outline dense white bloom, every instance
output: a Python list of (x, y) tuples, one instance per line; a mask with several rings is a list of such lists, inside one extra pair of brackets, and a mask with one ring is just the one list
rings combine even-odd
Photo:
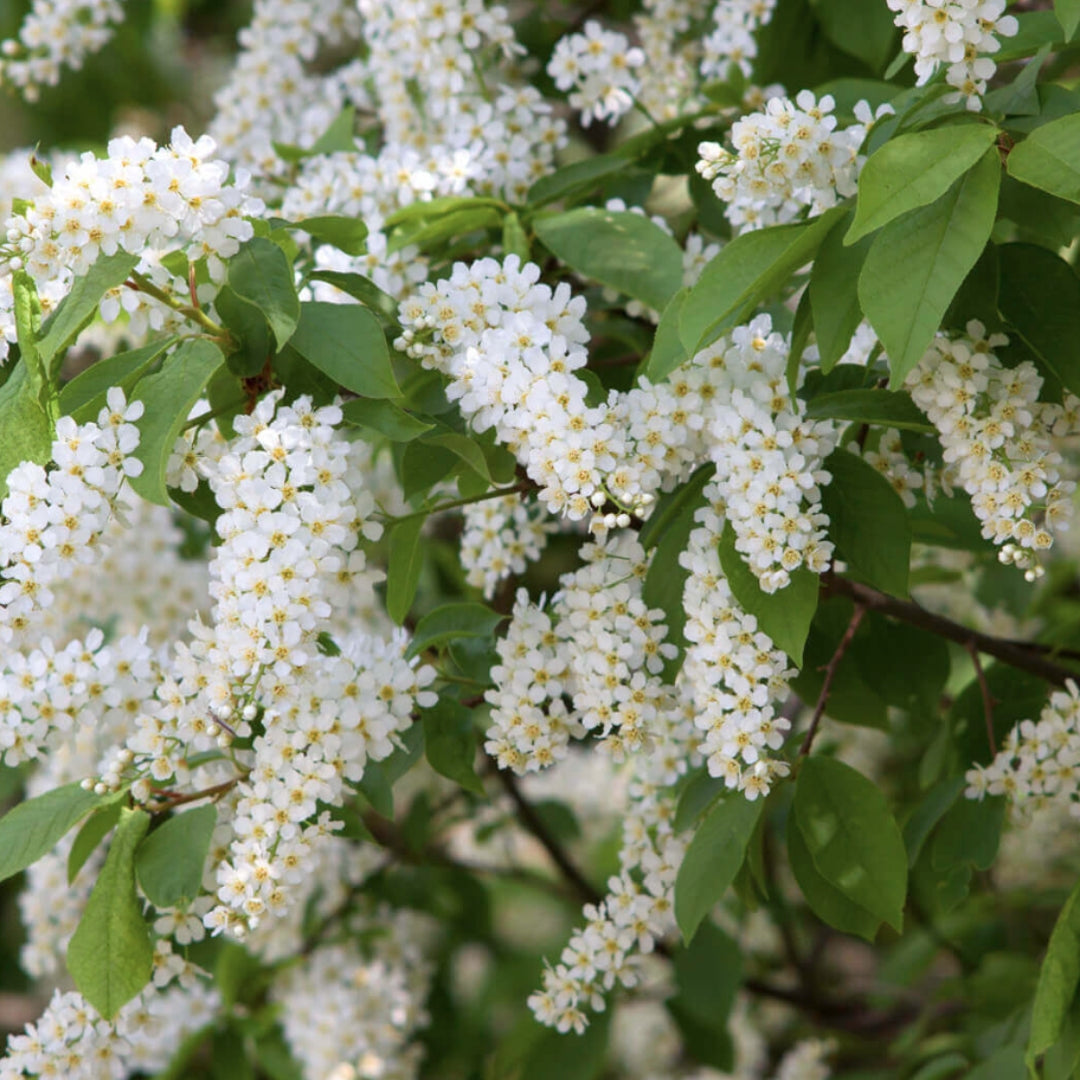
[(511, 575), (521, 573), (529, 562), (539, 557), (556, 525), (537, 504), (527, 502), (513, 495), (472, 504), (463, 508), (464, 528), (461, 539), (460, 556), (468, 584), (483, 589), (485, 598), (491, 599), (499, 583)]
[(941, 66), (946, 66), (946, 82), (959, 91), (952, 100), (966, 99), (967, 109), (981, 110), (981, 97), (997, 66), (986, 54), (1000, 50), (999, 37), (1013, 37), (1020, 28), (1016, 17), (1004, 14), (1007, 0), (885, 0), (889, 8), (897, 14), (893, 22), (904, 31), (902, 49), (914, 56), (917, 85), (925, 85)]
[(606, 120), (612, 124), (632, 108), (635, 96), (642, 86), (634, 71), (646, 63), (643, 50), (631, 46), (624, 34), (604, 29), (595, 19), (585, 22), (583, 32), (566, 35), (558, 41), (547, 69), (561, 91), (571, 90), (570, 105), (581, 113), (581, 123), (587, 127), (593, 119)]
[(745, 76), (750, 76), (752, 67), (751, 62), (757, 55), (756, 30), (771, 21), (777, 0), (720, 0), (714, 8), (712, 16), (714, 27), (702, 42), (703, 55), (700, 65), (701, 74), (707, 78), (726, 79), (731, 63), (737, 64)]

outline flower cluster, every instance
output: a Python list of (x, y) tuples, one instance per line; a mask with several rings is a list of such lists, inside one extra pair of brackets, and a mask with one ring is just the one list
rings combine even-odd
[(975, 765), (966, 775), (968, 786), (966, 793), (969, 798), (1003, 795), (1007, 797), (1019, 819), (1028, 820), (1052, 804), (1065, 804), (1074, 818), (1080, 815), (1080, 691), (1071, 679), (1064, 690), (1054, 692), (1037, 720), (1026, 719), (1011, 730), (1003, 746), (988, 766)]
[(497, 499), (487, 500), (467, 506), (463, 509), (464, 525), (461, 540), (460, 557), (462, 566), (467, 572), (465, 581), (472, 586), (482, 588), (486, 599), (491, 599), (499, 583), (511, 575), (522, 573), (529, 562), (538, 558), (546, 545), (548, 537), (555, 529), (555, 524), (539, 507), (516, 496), (510, 495)]
[(771, 21), (777, 0), (726, 0), (716, 4), (712, 14), (714, 27), (702, 42), (703, 55), (700, 65), (701, 74), (706, 78), (726, 79), (731, 64), (737, 64), (745, 76), (749, 77), (752, 69), (751, 62), (757, 55), (756, 31)]
[(122, 21), (124, 13), (120, 0), (34, 0), (19, 30), (18, 37), (5, 40), (0, 46), (0, 82), (18, 89), (28, 101), (36, 101), (42, 87), (58, 85), (63, 68), (80, 69), (86, 57), (100, 50), (111, 39), (116, 24)]
[(587, 563), (581, 570), (564, 576), (547, 612), (530, 602), (525, 592), (519, 592), (508, 634), (497, 642), (500, 663), (491, 669), (496, 688), (485, 694), (492, 710), (485, 748), (500, 766), (522, 774), (549, 766), (565, 755), (570, 736), (594, 732), (602, 737), (601, 748), (617, 759), (647, 746), (653, 721), (668, 705), (668, 690), (659, 678), (665, 659), (674, 656), (674, 646), (664, 642), (667, 632), (660, 609), (649, 609), (640, 595), (647, 564), (645, 553), (634, 538), (620, 536), (605, 543), (586, 545), (582, 553)]
[(642, 86), (634, 72), (646, 62), (643, 50), (631, 46), (624, 34), (604, 29), (596, 20), (588, 20), (581, 33), (566, 35), (558, 41), (547, 69), (559, 90), (570, 91), (570, 105), (581, 113), (581, 123), (587, 127), (594, 119), (607, 121), (612, 125), (633, 107), (635, 96)]
[(377, 928), (377, 934), (368, 935), (367, 956), (352, 942), (317, 949), (296, 965), (288, 966), (271, 988), (271, 998), (281, 1009), (286, 1040), (307, 1077), (318, 1078), (345, 1075), (356, 1080), (413, 1080), (420, 1062), (421, 1047), (410, 1040), (429, 1019), (423, 1007), (431, 979), (431, 966), (424, 954), (432, 929), (424, 917), (405, 911), (379, 911), (375, 919), (363, 920), (350, 929), (357, 938), (367, 929)]
[(793, 100), (777, 97), (768, 101), (764, 111), (746, 116), (733, 124), (730, 151), (715, 142), (700, 143), (697, 171), (713, 184), (713, 190), (726, 205), (725, 214), (736, 230), (746, 231), (791, 221), (808, 207), (813, 215), (837, 204), (838, 200), (855, 194), (862, 161), (859, 151), (874, 116), (864, 101), (854, 109), (859, 123), (838, 131), (833, 98), (826, 94), (819, 102), (809, 90), (802, 90)]
[(869, 436), (865, 445), (860, 446), (857, 441), (850, 442), (845, 449), (860, 456), (885, 477), (909, 509), (916, 505), (916, 493), (925, 487), (924, 472), (912, 466), (910, 458), (904, 451), (900, 432), (892, 427), (879, 430), (876, 440)]
[(97, 421), (79, 425), (71, 417), (61, 417), (56, 426), (51, 471), (30, 461), (18, 465), (7, 477), (8, 492), (0, 508), (0, 642), (21, 642), (39, 612), (47, 611), (53, 599), (52, 587), (65, 580), (73, 567), (94, 561), (125, 479), (142, 473), (142, 463), (132, 455), (140, 442), (138, 430), (132, 422), (143, 414), (141, 402), (127, 404), (122, 391), (113, 387)]
[(942, 66), (946, 66), (946, 82), (959, 92), (953, 99), (965, 98), (968, 110), (981, 110), (981, 97), (997, 66), (986, 54), (1000, 50), (999, 37), (1012, 37), (1018, 32), (1019, 24), (1015, 16), (1005, 15), (1006, 0), (886, 0), (889, 9), (897, 13), (893, 22), (904, 31), (902, 49), (915, 57), (917, 85), (925, 85)]
[(1076, 431), (1080, 422), (1080, 399), (1067, 393), (1062, 406), (1038, 401), (1043, 379), (1028, 361), (1007, 369), (992, 350), (1009, 342), (1005, 335), (986, 335), (984, 326), (974, 321), (967, 325), (967, 337), (952, 339), (940, 333), (906, 382), (913, 399), (939, 431), (945, 466), (941, 480), (946, 487), (955, 481), (969, 494), (974, 512), (982, 524), (982, 536), (1001, 546), (1000, 560), (1023, 566), (1030, 580), (1039, 573), (1036, 554), (1052, 547), (1055, 532), (1067, 531), (1073, 516), (1072, 494), (1076, 483), (1063, 477), (1064, 460), (1057, 441)]

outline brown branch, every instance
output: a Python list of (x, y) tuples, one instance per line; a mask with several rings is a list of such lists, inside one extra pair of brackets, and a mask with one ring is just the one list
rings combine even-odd
[(987, 737), (990, 750), (992, 755), (996, 756), (997, 752), (994, 731), (994, 719), (993, 712), (994, 700), (991, 694), (988, 682), (979, 657), (979, 648), (973, 643), (969, 642), (965, 647), (971, 657), (982, 696)]
[(821, 719), (826, 708), (835, 676), (841, 662), (852, 641), (867, 610), (865, 605), (860, 602), (856, 602), (853, 614), (847, 627), (825, 669), (825, 676), (808, 730), (798, 755), (805, 756), (809, 754)]
[(1068, 679), (1080, 680), (1080, 673), (1050, 661), (1036, 651), (1008, 640), (987, 635), (929, 611), (915, 603), (890, 596), (866, 585), (843, 578), (829, 572), (823, 576), (822, 584), (827, 594), (847, 596), (868, 609), (899, 620), (955, 642), (966, 649), (974, 647), (980, 652), (1017, 669), (1026, 671), (1054, 685), (1064, 685)]
[(160, 814), (179, 806), (207, 799), (215, 799), (232, 790), (243, 777), (238, 775), (223, 783), (195, 792), (180, 794), (163, 790), (156, 790), (154, 795), (162, 795), (167, 797), (161, 802), (146, 807), (154, 814)]
[(588, 880), (572, 860), (531, 804), (525, 799), (518, 786), (514, 774), (506, 770), (500, 769), (492, 763), (494, 772), (514, 804), (518, 819), (524, 828), (538, 840), (561, 873), (585, 903), (598, 904), (602, 899), (602, 895)]

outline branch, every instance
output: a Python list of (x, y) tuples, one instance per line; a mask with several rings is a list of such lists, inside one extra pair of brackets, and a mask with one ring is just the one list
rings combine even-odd
[(996, 756), (997, 752), (994, 730), (993, 708), (994, 702), (985, 673), (979, 658), (979, 649), (975, 644), (969, 642), (965, 647), (971, 657), (982, 696), (987, 737), (990, 750), (992, 755)]
[(829, 571), (823, 578), (823, 586), (829, 594), (846, 596), (868, 609), (897, 619), (957, 643), (966, 649), (974, 648), (1012, 667), (1026, 671), (1054, 685), (1063, 685), (1070, 679), (1080, 680), (1080, 672), (1062, 666), (1047, 659), (1036, 650), (1009, 640), (985, 634), (928, 611), (915, 603), (892, 597), (869, 586), (840, 577)]
[(826, 708), (835, 676), (841, 662), (855, 635), (866, 611), (866, 606), (857, 601), (849, 624), (826, 667), (824, 680), (805, 739), (799, 751), (799, 756), (805, 756), (809, 754), (821, 719)]

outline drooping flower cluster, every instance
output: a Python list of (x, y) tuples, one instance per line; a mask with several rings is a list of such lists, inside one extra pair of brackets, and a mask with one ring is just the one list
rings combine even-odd
[(927, 83), (942, 66), (946, 66), (946, 82), (960, 92), (953, 99), (965, 98), (968, 110), (981, 110), (981, 96), (985, 93), (988, 80), (994, 75), (996, 64), (988, 55), (1000, 51), (999, 37), (1011, 37), (1017, 33), (1020, 25), (1014, 16), (1004, 14), (1007, 0), (886, 0), (889, 9), (897, 13), (893, 22), (904, 31), (902, 49), (915, 57), (914, 67), (919, 87)]
[(500, 766), (521, 774), (546, 767), (565, 756), (570, 737), (594, 733), (601, 737), (600, 747), (617, 759), (647, 747), (654, 719), (669, 706), (669, 691), (659, 677), (666, 658), (674, 655), (675, 648), (663, 641), (667, 634), (660, 609), (649, 609), (640, 594), (647, 563), (645, 553), (634, 538), (621, 536), (583, 548), (584, 568), (564, 576), (547, 612), (519, 591), (508, 633), (496, 643), (501, 663), (491, 670), (496, 689), (487, 691), (486, 698), (493, 708), (485, 748)]
[(725, 214), (736, 230), (745, 231), (789, 222), (808, 208), (813, 215), (854, 194), (862, 161), (859, 151), (874, 116), (864, 101), (855, 106), (858, 123), (838, 131), (834, 98), (826, 94), (819, 102), (809, 90), (802, 90), (793, 100), (777, 97), (766, 102), (765, 111), (745, 116), (732, 126), (730, 151), (715, 142), (700, 143), (697, 171), (713, 184), (713, 190), (726, 205)]
[(124, 479), (141, 474), (143, 464), (132, 456), (139, 442), (138, 430), (132, 422), (143, 414), (141, 402), (126, 403), (122, 390), (113, 387), (97, 421), (80, 425), (68, 416), (59, 418), (52, 450), (53, 470), (28, 461), (18, 465), (7, 477), (8, 492), (0, 508), (0, 643), (21, 643), (38, 613), (48, 609), (53, 597), (52, 587), (63, 581), (74, 566), (95, 561), (104, 532), (115, 510)]
[(700, 65), (701, 74), (706, 78), (726, 79), (731, 64), (737, 64), (745, 76), (750, 77), (753, 60), (757, 55), (756, 31), (771, 21), (777, 0), (722, 0), (714, 7), (712, 15), (714, 27), (702, 42), (703, 56)]
[(1080, 815), (1080, 691), (1071, 679), (1065, 689), (1054, 692), (1037, 720), (1026, 719), (1012, 729), (1002, 747), (988, 766), (975, 765), (966, 775), (968, 786), (966, 793), (969, 798), (1005, 795), (1018, 819), (1027, 820), (1054, 804), (1065, 804), (1074, 818)]
[(80, 69), (87, 56), (99, 51), (111, 38), (124, 13), (120, 0), (34, 0), (16, 36), (0, 43), (0, 82), (19, 90), (28, 101), (36, 101), (42, 87), (58, 85), (63, 68)]
[[(280, 1007), (286, 1040), (307, 1077), (319, 1078), (343, 1075), (359, 1080), (410, 1080), (417, 1075), (423, 1048), (410, 1040), (429, 1021), (424, 1006), (431, 978), (431, 966), (424, 953), (433, 932), (428, 920), (410, 912), (384, 910), (352, 927), (353, 937), (350, 942), (318, 948), (298, 964), (288, 966), (271, 988), (271, 999)], [(362, 935), (368, 940), (363, 952), (355, 940)]]
[(924, 472), (912, 466), (910, 458), (904, 451), (900, 432), (892, 427), (879, 430), (876, 440), (870, 435), (865, 446), (861, 446), (856, 442), (848, 443), (847, 450), (860, 456), (885, 477), (909, 509), (916, 505), (916, 493), (925, 487)]
[(940, 333), (906, 382), (913, 399), (938, 430), (945, 466), (941, 479), (944, 484), (958, 483), (969, 495), (974, 512), (982, 524), (982, 536), (1001, 546), (1000, 559), (1023, 567), (1030, 580), (1039, 573), (1036, 555), (1052, 547), (1055, 533), (1067, 530), (1072, 522), (1074, 481), (1064, 477), (1065, 464), (1058, 441), (1076, 432), (1080, 423), (1080, 400), (1068, 392), (1062, 405), (1038, 401), (1043, 379), (1028, 361), (1007, 369), (992, 351), (1008, 343), (1005, 335), (986, 335), (984, 326), (974, 321), (967, 325), (967, 337), (952, 339)]
[(641, 84), (634, 72), (645, 63), (645, 55), (641, 49), (631, 46), (624, 34), (604, 29), (596, 20), (588, 20), (581, 33), (565, 35), (557, 43), (547, 69), (560, 91), (570, 91), (569, 105), (580, 112), (583, 126), (588, 126), (594, 119), (607, 121), (612, 125), (633, 108), (635, 96), (641, 89)]
[(538, 558), (546, 545), (548, 537), (555, 529), (555, 523), (535, 504), (511, 495), (466, 506), (463, 511), (464, 527), (461, 539), (460, 557), (468, 584), (483, 589), (485, 599), (491, 599), (499, 583), (511, 575), (523, 572), (529, 562)]

